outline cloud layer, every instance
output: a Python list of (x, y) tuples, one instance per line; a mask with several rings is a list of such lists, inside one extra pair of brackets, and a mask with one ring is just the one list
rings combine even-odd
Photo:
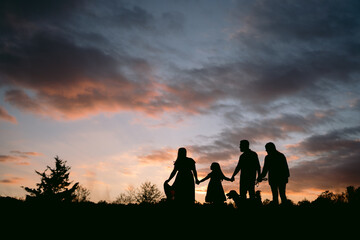
[[(0, 27), (3, 32), (0, 42), (0, 63), (1, 85), (10, 88), (5, 94), (5, 101), (22, 110), (36, 114), (45, 115), (58, 119), (76, 119), (103, 112), (138, 111), (153, 116), (169, 111), (184, 111), (190, 113), (198, 113), (202, 108), (206, 108), (214, 101), (212, 97), (206, 96), (181, 85), (170, 85), (165, 83), (155, 74), (156, 70), (149, 60), (127, 52), (120, 39), (118, 45), (111, 49), (104, 46), (109, 44), (109, 40), (104, 37), (102, 32), (94, 32), (86, 27), (76, 33), (72, 25), (83, 25), (81, 21), (77, 19), (83, 17), (106, 30), (116, 29), (120, 32), (142, 31), (146, 34), (151, 32), (164, 33), (182, 29), (182, 15), (175, 12), (166, 12), (156, 17), (140, 7), (111, 3), (102, 8), (100, 2), (95, 1), (87, 7), (81, 3), (52, 2), (41, 6), (42, 1), (36, 2), (29, 7), (27, 3), (21, 4), (10, 1), (4, 1), (1, 13), (1, 18), (3, 23)], [(7, 116), (5, 110), (2, 113), (3, 119), (15, 121)], [(100, 11), (96, 14), (91, 7), (100, 7)], [(119, 11), (112, 11), (111, 7), (116, 7)], [(106, 15), (105, 11), (113, 12)], [(97, 21), (101, 17), (101, 24)]]
[[(95, 1), (86, 7), (83, 3), (52, 2), (40, 6), (40, 2), (31, 6), (4, 1), (1, 13), (3, 34), (0, 40), (0, 62), (1, 84), (10, 88), (5, 95), (5, 100), (19, 109), (56, 118), (74, 119), (105, 112), (137, 111), (152, 115), (168, 112), (207, 113), (229, 100), (242, 104), (248, 110), (264, 112), (272, 104), (284, 99), (299, 99), (326, 104), (325, 95), (329, 88), (338, 88), (338, 84), (349, 86), (356, 83), (359, 72), (359, 45), (357, 41), (360, 25), (355, 1), (347, 4), (329, 1), (325, 6), (317, 1), (310, 1), (300, 5), (296, 3), (273, 1), (245, 1), (238, 4), (230, 14), (232, 23), (237, 27), (231, 34), (231, 43), (235, 51), (230, 61), (220, 63), (212, 61), (196, 68), (186, 69), (170, 67), (171, 74), (162, 75), (163, 69), (159, 68), (158, 59), (147, 57), (153, 52), (161, 53), (155, 43), (158, 33), (169, 35), (175, 30), (186, 32), (184, 15), (178, 12), (170, 11), (156, 15), (139, 6), (113, 2), (103, 5)], [(135, 38), (145, 54), (139, 55), (127, 40)], [(111, 39), (109, 33), (115, 30), (124, 37)], [(163, 57), (165, 48), (170, 49), (172, 42), (163, 44)], [(93, 29), (86, 26), (94, 23)], [(118, 40), (117, 46), (111, 41)], [(151, 38), (151, 43), (144, 44)]]
[(7, 155), (0, 155), (0, 163), (13, 163), (17, 165), (30, 165), (29, 159), (31, 158), (29, 157), (39, 156), (43, 155), (42, 154), (38, 152), (26, 152), (15, 150), (9, 152), (11, 153)]
[(360, 180), (359, 171), (360, 173), (360, 142), (358, 136), (360, 132), (360, 126), (341, 129), (318, 135), (316, 134), (305, 139), (297, 145), (292, 147), (295, 152), (296, 150), (299, 154), (316, 158), (313, 160), (300, 162), (291, 169), (294, 183), (293, 184), (293, 188), (299, 191), (310, 186), (320, 189), (340, 189), (347, 186), (359, 184)]
[(18, 122), (17, 121), (16, 118), (8, 113), (7, 110), (0, 106), (0, 119), (2, 119), (9, 122), (14, 123), (14, 124)]

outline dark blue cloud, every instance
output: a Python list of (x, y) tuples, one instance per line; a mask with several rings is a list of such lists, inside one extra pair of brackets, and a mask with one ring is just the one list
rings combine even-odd
[(316, 159), (309, 161), (302, 161), (297, 164), (291, 169), (292, 175), (292, 188), (299, 191), (303, 189), (308, 188), (339, 189), (351, 185), (358, 185), (360, 182), (360, 160), (360, 144), (359, 140), (360, 132), (360, 126), (356, 126), (354, 127), (342, 128), (322, 134), (314, 134), (305, 139), (296, 146), (295, 145), (293, 150), (303, 155), (309, 155)]

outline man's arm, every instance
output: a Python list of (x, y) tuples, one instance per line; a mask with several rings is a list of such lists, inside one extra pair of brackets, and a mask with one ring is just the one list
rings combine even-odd
[(261, 168), (260, 163), (258, 157), (258, 156), (255, 152), (256, 160), (256, 170), (258, 178), (260, 178), (261, 172)]
[(261, 182), (262, 178), (264, 178), (266, 175), (268, 171), (268, 164), (267, 157), (269, 156), (266, 156), (264, 160), (264, 166), (262, 172), (259, 176), (258, 181)]
[(240, 157), (237, 165), (231, 178), (231, 181), (234, 181), (235, 179), (235, 175), (237, 175), (241, 168), (240, 163)]
[(290, 177), (289, 166), (288, 168), (287, 160), (284, 154), (282, 154), (285, 167), (286, 175), (286, 177)]

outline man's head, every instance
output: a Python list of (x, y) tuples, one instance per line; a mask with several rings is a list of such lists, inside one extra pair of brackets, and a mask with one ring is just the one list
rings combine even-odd
[(268, 154), (269, 154), (273, 153), (277, 151), (274, 143), (270, 142), (266, 144), (265, 147), (266, 150)]
[(241, 140), (240, 143), (240, 151), (242, 152), (246, 152), (244, 151), (249, 150), (249, 141), (247, 140)]

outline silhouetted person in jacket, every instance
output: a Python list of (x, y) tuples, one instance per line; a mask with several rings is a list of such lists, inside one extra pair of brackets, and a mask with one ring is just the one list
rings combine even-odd
[(239, 161), (231, 178), (231, 181), (235, 181), (234, 180), (235, 175), (241, 170), (240, 179), (240, 199), (246, 199), (247, 192), (249, 192), (250, 199), (255, 199), (255, 186), (256, 174), (257, 172), (259, 177), (260, 173), (260, 165), (257, 153), (253, 151), (249, 148), (249, 141), (245, 140), (240, 140), (240, 151), (243, 152), (239, 157)]
[(265, 148), (268, 154), (265, 158), (263, 170), (258, 180), (261, 183), (261, 179), (265, 177), (267, 173), (269, 173), (268, 178), (272, 193), (273, 197), (273, 204), (279, 204), (278, 198), (278, 194), (280, 194), (281, 202), (286, 203), (287, 202), (286, 191), (286, 184), (288, 183), (288, 179), (290, 175), (288, 166), (287, 161), (285, 155), (278, 151), (277, 150), (274, 143), (270, 142), (265, 145)]

